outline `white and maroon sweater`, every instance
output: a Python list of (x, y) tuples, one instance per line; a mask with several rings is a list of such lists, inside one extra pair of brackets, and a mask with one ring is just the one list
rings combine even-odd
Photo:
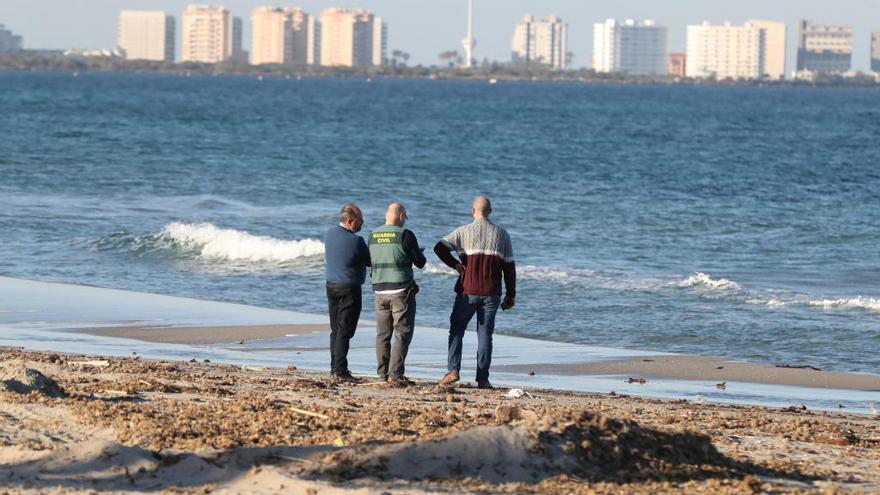
[(485, 219), (477, 219), (473, 223), (459, 227), (439, 241), (434, 249), (439, 258), (453, 269), (459, 263), (452, 255), (452, 251), (456, 251), (466, 268), (463, 277), (456, 286), (456, 291), (469, 295), (501, 295), (502, 291), (501, 283), (503, 278), (507, 297), (514, 298), (516, 294), (516, 273), (511, 240), (506, 230)]

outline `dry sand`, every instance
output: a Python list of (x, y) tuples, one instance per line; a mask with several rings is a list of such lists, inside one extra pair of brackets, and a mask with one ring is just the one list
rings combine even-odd
[(531, 397), (507, 399), (504, 390), (442, 389), (429, 382), (398, 390), (365, 381), (357, 384), (335, 383), (323, 374), (277, 369), (246, 371), (227, 365), (76, 356), (0, 349), (0, 493), (68, 493), (170, 491), (193, 493), (448, 493), (721, 493), (880, 492), (880, 418), (846, 414), (815, 413), (794, 407), (784, 410), (530, 389)]
[(734, 362), (715, 357), (684, 355), (664, 355), (609, 361), (568, 364), (554, 364), (538, 363), (527, 365), (506, 365), (492, 367), (494, 370), (521, 373), (532, 371), (538, 373), (562, 375), (628, 375), (634, 378), (684, 380), (700, 380), (722, 382), (729, 381), (778, 385), (851, 390), (880, 391), (880, 376), (826, 371), (808, 368), (798, 368), (743, 362)]

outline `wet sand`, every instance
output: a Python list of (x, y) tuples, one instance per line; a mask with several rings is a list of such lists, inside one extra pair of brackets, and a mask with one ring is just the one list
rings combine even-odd
[(875, 493), (880, 491), (880, 419), (864, 415), (819, 413), (798, 408), (777, 409), (531, 389), (528, 396), (511, 400), (503, 389), (480, 390), (468, 385), (445, 389), (424, 381), (402, 389), (363, 380), (358, 383), (337, 383), (324, 374), (292, 369), (245, 370), (227, 365), (0, 350), (0, 477), (4, 491), (34, 493), (277, 493), (358, 494), (390, 493), (629, 494), (666, 493)]
[(714, 381), (722, 383), (727, 381), (791, 386), (851, 390), (880, 391), (880, 376), (826, 371), (804, 368), (795, 368), (745, 362), (734, 362), (715, 357), (680, 355), (661, 355), (620, 360), (567, 364), (536, 363), (525, 365), (506, 365), (493, 366), (493, 370), (520, 373), (532, 371), (536, 373), (571, 376), (586, 375), (622, 375), (634, 378)]
[[(493, 364), (493, 371), (525, 374), (531, 371), (545, 375), (577, 376), (598, 375), (621, 375), (634, 378), (726, 382), (740, 382), (773, 385), (867, 391), (880, 391), (880, 376), (799, 368), (788, 368), (756, 363), (729, 361), (716, 357), (685, 355), (659, 355), (617, 360), (576, 363), (536, 363), (517, 365)], [(318, 332), (329, 332), (329, 324), (292, 324), (286, 325), (188, 327), (173, 326), (92, 328), (78, 331), (99, 336), (122, 338), (158, 343), (197, 345), (208, 345), (244, 342)], [(295, 346), (251, 347), (240, 349), (247, 352), (316, 350)], [(368, 323), (362, 323), (358, 329), (374, 328)], [(445, 357), (445, 349), (438, 349), (438, 356)]]
[(155, 343), (183, 344), (192, 345), (208, 345), (267, 339), (273, 339), (293, 335), (324, 331), (329, 332), (329, 324), (291, 324), (288, 325), (228, 326), (198, 327), (164, 326), (146, 326), (95, 328), (76, 330), (84, 333), (99, 336), (131, 339)]

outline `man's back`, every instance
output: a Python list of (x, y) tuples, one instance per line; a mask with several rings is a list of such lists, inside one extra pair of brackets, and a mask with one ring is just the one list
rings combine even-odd
[(338, 284), (360, 285), (364, 283), (366, 275), (365, 267), (370, 265), (369, 251), (363, 238), (338, 225), (329, 229), (325, 237), (326, 280), (331, 283)]
[(457, 251), (461, 255), (465, 255), (467, 268), (464, 273), (463, 290), (464, 294), (481, 295), (499, 295), (502, 291), (501, 283), (503, 276), (509, 297), (515, 297), (515, 273), (512, 243), (509, 235), (506, 230), (486, 219), (477, 219), (473, 223), (461, 226), (442, 239), (441, 243), (449, 250)]

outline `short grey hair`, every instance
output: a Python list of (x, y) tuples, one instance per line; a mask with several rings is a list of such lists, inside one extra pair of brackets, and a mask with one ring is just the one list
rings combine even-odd
[(355, 203), (350, 203), (343, 206), (340, 212), (340, 222), (344, 224), (358, 219), (362, 217), (362, 213), (360, 209)]

